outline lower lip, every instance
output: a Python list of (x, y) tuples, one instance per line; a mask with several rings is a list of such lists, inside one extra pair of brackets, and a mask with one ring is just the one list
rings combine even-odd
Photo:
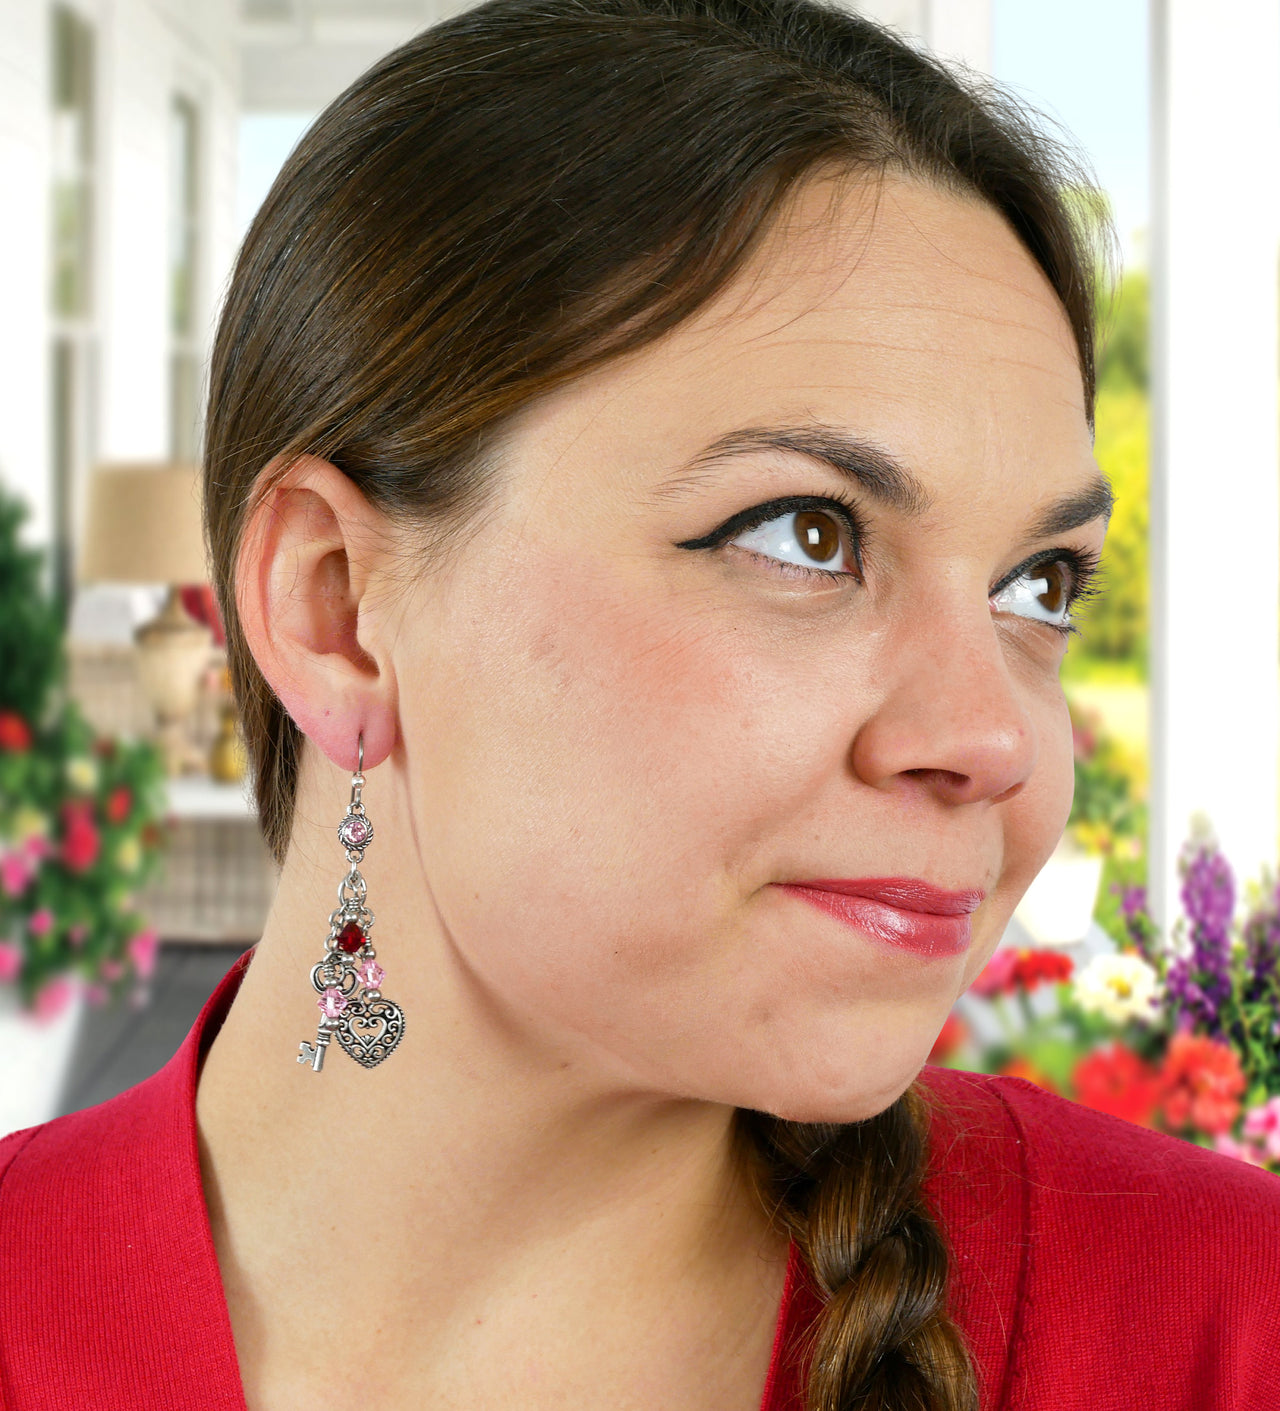
[(971, 940), (970, 915), (946, 916), (908, 910), (872, 899), (790, 884), (778, 884), (786, 891), (810, 903), (863, 935), (891, 946), (929, 957), (962, 955), (969, 947)]

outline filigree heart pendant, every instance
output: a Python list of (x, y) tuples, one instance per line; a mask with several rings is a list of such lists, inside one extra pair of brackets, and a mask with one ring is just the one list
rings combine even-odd
[(338, 1042), (351, 1058), (366, 1068), (372, 1068), (388, 1057), (398, 1045), (404, 1033), (404, 1014), (397, 1004), (384, 998), (356, 1001), (343, 1012), (335, 1031)]

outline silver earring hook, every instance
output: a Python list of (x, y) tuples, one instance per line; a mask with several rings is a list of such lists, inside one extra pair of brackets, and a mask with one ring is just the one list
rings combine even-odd
[(363, 807), (361, 797), (362, 789), (365, 782), (363, 771), (363, 757), (364, 753), (363, 740), (363, 731), (358, 734), (358, 768), (352, 778), (350, 809), (356, 811), (361, 811)]

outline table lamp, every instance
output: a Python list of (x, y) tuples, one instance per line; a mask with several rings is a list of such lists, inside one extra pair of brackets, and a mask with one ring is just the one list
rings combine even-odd
[(100, 465), (90, 478), (87, 516), (77, 577), (81, 583), (166, 584), (169, 594), (158, 616), (134, 629), (140, 682), (157, 718), (157, 740), (170, 776), (203, 771), (203, 759), (186, 733), (186, 723), (196, 707), (200, 677), (212, 650), (212, 632), (189, 615), (181, 603), (180, 586), (209, 580), (202, 530), (200, 474), (196, 466), (164, 463)]

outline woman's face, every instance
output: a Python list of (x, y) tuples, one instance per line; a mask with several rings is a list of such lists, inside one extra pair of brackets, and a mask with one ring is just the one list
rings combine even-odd
[[(422, 577), (406, 595), (395, 652), (402, 736), (421, 872), (449, 951), (512, 1022), (629, 1086), (761, 1109), (798, 1120), (857, 1120), (885, 1108), (917, 1076), (952, 1005), (987, 963), (1020, 897), (1061, 836), (1072, 797), (1071, 729), (1059, 678), (1073, 558), (1098, 554), (1106, 525), (1072, 333), (1048, 282), (994, 210), (901, 177), (875, 182), (810, 182), (733, 287), (662, 340), (558, 390), (517, 419), (501, 453), (504, 492), (447, 574)], [(778, 884), (816, 879), (914, 878), (946, 890), (980, 892), (967, 950), (926, 956), (873, 937)], [(1052, 506), (1068, 498), (1084, 504), (1052, 525)]]

